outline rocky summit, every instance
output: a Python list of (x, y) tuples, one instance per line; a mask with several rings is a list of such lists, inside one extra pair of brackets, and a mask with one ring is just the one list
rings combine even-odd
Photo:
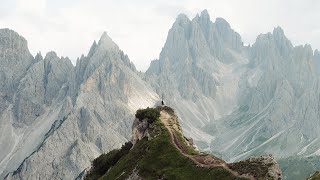
[(269, 179), (280, 180), (282, 176), (279, 166), (272, 156), (262, 156), (230, 164), (214, 156), (198, 151), (192, 143), (192, 139), (184, 137), (178, 118), (171, 107), (163, 106), (165, 107), (149, 108), (137, 111), (132, 130), (132, 140), (124, 145), (121, 149), (111, 151), (107, 154), (103, 154), (94, 160), (91, 168), (84, 177), (84, 179), (128, 179), (132, 180), (147, 179), (166, 179), (170, 180), (181, 179), (204, 179), (261, 179)]
[[(215, 155), (229, 164), (265, 154), (270, 154), (278, 161), (283, 173), (283, 179), (304, 179), (320, 169), (320, 115), (319, 110), (320, 88), (319, 69), (320, 56), (318, 50), (313, 50), (310, 45), (294, 46), (286, 36), (282, 27), (276, 27), (271, 32), (260, 34), (252, 45), (244, 45), (240, 36), (224, 18), (211, 19), (209, 13), (205, 10), (191, 19), (183, 14), (179, 15), (169, 31), (167, 38), (158, 59), (152, 61), (146, 73), (138, 72), (129, 58), (107, 34), (103, 33), (99, 41), (94, 41), (86, 54), (79, 57), (74, 66), (68, 57), (60, 57), (54, 52), (32, 56), (28, 49), (28, 43), (22, 36), (10, 29), (0, 29), (0, 179), (74, 179), (90, 166), (92, 161), (101, 154), (120, 147), (131, 139), (133, 118), (134, 114), (138, 108), (154, 107), (162, 98), (165, 104), (175, 109), (185, 136), (194, 138), (192, 143), (196, 145), (200, 151)], [(259, 158), (268, 163), (268, 157)]]

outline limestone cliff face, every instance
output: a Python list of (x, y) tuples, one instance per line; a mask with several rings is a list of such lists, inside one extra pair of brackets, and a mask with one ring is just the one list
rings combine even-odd
[(1, 29), (0, 34), (0, 56), (1, 74), (0, 78), (1, 88), (1, 93), (5, 96), (11, 97), (13, 91), (14, 92), (18, 85), (20, 80), (25, 74), (32, 64), (35, 63), (35, 60), (30, 53), (28, 49), (27, 42), (24, 38), (17, 33), (9, 29)]
[(0, 32), (0, 112), (3, 112), (13, 101), (13, 95), (16, 91), (20, 81), (27, 72), (30, 67), (36, 60), (32, 56), (29, 51), (27, 45), (27, 41), (21, 36), (17, 33), (11, 30), (7, 29), (2, 29)]

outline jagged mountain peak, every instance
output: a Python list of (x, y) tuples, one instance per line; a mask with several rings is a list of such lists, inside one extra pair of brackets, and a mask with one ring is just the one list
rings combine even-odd
[(95, 40), (94, 39), (93, 45), (92, 43), (91, 47), (87, 56), (90, 57), (92, 56), (95, 51), (97, 47), (97, 44)]
[[(286, 36), (282, 28), (280, 27), (275, 27), (272, 33), (270, 32), (263, 34), (258, 35), (258, 36), (255, 42), (252, 47), (251, 53), (255, 54), (254, 56), (258, 55), (259, 59), (269, 59), (265, 57), (276, 56), (274, 55), (279, 56), (286, 57), (291, 56), (292, 50), (293, 52), (294, 47), (291, 42)], [(268, 58), (271, 59), (275, 59), (273, 58)]]
[(210, 21), (210, 16), (207, 10), (206, 9), (204, 10), (199, 14), (196, 15), (194, 19), (193, 17), (193, 21), (197, 21), (208, 22)]
[(232, 29), (229, 23), (223, 18), (220, 17), (216, 18), (216, 19), (214, 23), (215, 29), (215, 31), (216, 29), (219, 35), (223, 40), (222, 41), (230, 46), (235, 50), (237, 51), (241, 51), (241, 48), (242, 50), (244, 46), (243, 45), (242, 39), (239, 33)]
[[(99, 64), (106, 60), (109, 61), (117, 62), (117, 59), (119, 63), (121, 60), (124, 64), (130, 68), (135, 71), (135, 67), (129, 59), (128, 57), (111, 38), (107, 33), (105, 30), (100, 38), (99, 42), (94, 41), (91, 47), (87, 57), (88, 58), (90, 59), (90, 63), (94, 63), (93, 64), (97, 63)], [(84, 58), (79, 58), (82, 59)]]
[(210, 16), (207, 10), (208, 9), (204, 9), (201, 13), (200, 17), (204, 19), (210, 20)]
[[(184, 97), (197, 99), (198, 93), (200, 90), (208, 97), (214, 97), (215, 91), (215, 81), (212, 72), (218, 72), (217, 60), (219, 60), (230, 63), (236, 61), (241, 54), (238, 54), (243, 46), (240, 35), (231, 29), (229, 24), (225, 20), (217, 19), (218, 25), (216, 25), (211, 21), (207, 10), (203, 10), (202, 13), (191, 20), (184, 14), (179, 15), (169, 32), (165, 45), (162, 50), (158, 61), (153, 61), (147, 73), (148, 75), (155, 74), (159, 75), (157, 81), (162, 81), (159, 79), (168, 79), (167, 75), (169, 72), (178, 79), (179, 88), (178, 89), (179, 93)], [(174, 82), (174, 78), (170, 77)], [(196, 87), (193, 89), (190, 87)]]
[(4, 49), (15, 49), (19, 51), (20, 52), (24, 52), (29, 53), (28, 44), (26, 39), (18, 34), (18, 33), (10, 29), (6, 28), (4, 29), (0, 29), (0, 47), (2, 47)]
[(116, 43), (109, 37), (106, 31), (104, 32), (103, 32), (102, 36), (101, 36), (97, 46), (100, 48), (103, 48), (107, 50), (110, 49), (118, 49), (118, 47)]
[(177, 15), (176, 21), (181, 20), (190, 20), (188, 16), (186, 14), (182, 13), (180, 13), (179, 15), (178, 13), (178, 17)]
[[(12, 30), (8, 28), (2, 28), (4, 29), (0, 29), (0, 38), (5, 38), (9, 38), (13, 40), (18, 39), (26, 42), (26, 39), (18, 34), (18, 33), (13, 30)], [(4, 45), (5, 43), (6, 42), (2, 40), (4, 39), (2, 39), (1, 45)]]
[(270, 43), (274, 42), (276, 45), (281, 46), (287, 46), (289, 48), (293, 48), (293, 46), (291, 42), (286, 36), (283, 29), (279, 26), (278, 26), (273, 29), (272, 34), (271, 32), (265, 33), (267, 34), (262, 34), (258, 35), (258, 36), (256, 40), (255, 44), (257, 43), (266, 42)]
[(210, 28), (213, 23), (212, 22), (210, 19), (210, 18), (209, 14), (207, 10), (203, 10), (200, 14), (201, 15), (197, 14), (195, 18), (192, 19), (193, 25), (194, 26), (195, 24), (199, 24), (201, 28), (204, 32), (206, 32), (210, 31)]
[(230, 24), (225, 19), (221, 17), (217, 17), (215, 21), (215, 25), (222, 28), (229, 28), (227, 29), (231, 28)]
[(314, 53), (312, 48), (310, 44), (304, 44), (306, 45), (302, 45), (296, 46), (294, 47), (296, 51), (301, 52), (302, 54), (302, 52), (308, 56), (307, 60), (308, 59), (311, 59)]
[(173, 27), (184, 27), (191, 22), (190, 21), (190, 20), (187, 15), (182, 13), (183, 14), (179, 14), (176, 19), (173, 25)]
[(274, 35), (285, 36), (284, 30), (279, 26), (275, 27), (274, 26), (273, 33)]
[(51, 51), (47, 53), (44, 59), (50, 60), (55, 59), (59, 59), (59, 58), (56, 52), (52, 51)]
[(278, 44), (278, 45), (283, 46), (287, 46), (289, 48), (293, 48), (293, 46), (291, 42), (286, 36), (283, 29), (279, 26), (277, 27), (275, 27), (272, 34), (273, 34), (273, 37)]
[(38, 52), (35, 57), (36, 62), (43, 60), (43, 56), (42, 56), (41, 52)]
[[(198, 12), (194, 18), (191, 19), (196, 19), (200, 18), (201, 19), (210, 20), (210, 15), (207, 9), (202, 10), (199, 14)], [(189, 17), (184, 13), (180, 13), (180, 15), (179, 13), (176, 19), (176, 21), (181, 21), (179, 20), (186, 21), (191, 21)]]
[[(0, 77), (0, 92), (12, 93), (17, 86), (20, 80), (24, 75), (32, 64), (35, 62), (34, 57), (30, 54), (27, 43), (26, 39), (21, 36), (16, 32), (7, 28), (5, 29), (0, 29), (0, 70), (1, 74)], [(1, 105), (1, 100), (0, 103)]]
[(96, 62), (100, 63), (101, 58), (107, 54), (109, 54), (109, 55), (106, 56), (110, 56), (110, 53), (112, 54), (116, 54), (121, 53), (121, 51), (117, 44), (112, 40), (110, 36), (108, 36), (107, 32), (103, 32), (97, 44), (96, 40), (95, 42), (94, 40), (86, 57), (86, 58), (85, 57), (83, 54), (80, 59), (92, 59), (90, 60)]
[(111, 40), (112, 41), (110, 37), (109, 37), (107, 32), (105, 31), (104, 31), (101, 36), (100, 39), (100, 41), (110, 41)]

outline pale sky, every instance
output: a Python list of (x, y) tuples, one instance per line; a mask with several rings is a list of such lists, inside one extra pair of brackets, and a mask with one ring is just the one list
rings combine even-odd
[(40, 50), (44, 56), (48, 51), (56, 51), (59, 56), (68, 56), (74, 63), (81, 54), (87, 54), (93, 41), (99, 39), (104, 30), (130, 58), (139, 70), (144, 71), (148, 68), (150, 61), (157, 58), (165, 42), (168, 31), (178, 14), (185, 13), (191, 18), (204, 9), (208, 9), (212, 22), (217, 17), (224, 17), (230, 24), (242, 37), (244, 44), (253, 44), (258, 34), (272, 31), (274, 27), (281, 26), (294, 45), (311, 44), (314, 49), (320, 49), (320, 1), (316, 0), (267, 0), (263, 1), (252, 0), (152, 0), (50, 0), (0, 0), (0, 28), (11, 28), (27, 39), (30, 51), (34, 55)]

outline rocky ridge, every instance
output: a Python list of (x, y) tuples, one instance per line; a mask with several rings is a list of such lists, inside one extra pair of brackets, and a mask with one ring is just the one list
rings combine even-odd
[[(133, 145), (129, 151), (120, 157), (111, 153), (101, 156), (94, 161), (93, 166), (86, 177), (88, 179), (106, 179), (116, 177), (123, 179), (144, 179), (150, 177), (156, 177), (168, 179), (179, 179), (181, 175), (185, 179), (191, 179), (195, 174), (200, 179), (210, 179), (214, 178), (227, 179), (281, 179), (281, 171), (278, 164), (270, 155), (253, 158), (235, 163), (231, 164), (227, 164), (222, 160), (211, 155), (199, 152), (189, 143), (189, 139), (184, 137), (180, 126), (178, 122), (178, 118), (172, 108), (166, 107), (149, 108), (142, 110), (145, 115), (152, 111), (159, 113), (159, 119), (150, 121), (150, 118), (146, 116), (140, 116), (136, 118), (132, 126), (133, 132), (131, 141)], [(176, 162), (183, 161), (178, 158), (186, 158), (194, 168), (192, 171), (193, 175), (187, 175), (191, 172), (179, 174), (175, 172), (173, 165), (170, 159), (163, 158), (179, 152), (175, 156), (180, 157), (175, 159)], [(138, 157), (133, 154), (137, 151), (142, 151), (141, 147), (141, 143), (145, 143), (144, 149), (150, 149)], [(151, 171), (152, 167), (144, 166), (145, 161), (153, 162), (152, 166), (156, 167), (156, 170)], [(152, 153), (153, 146), (158, 147), (159, 154)], [(98, 167), (108, 166), (108, 169), (104, 169), (104, 172), (100, 172)], [(112, 166), (107, 165), (109, 161), (112, 162), (116, 161)], [(178, 150), (174, 153), (169, 150), (171, 148)], [(156, 161), (158, 161), (159, 157), (163, 157), (160, 164)], [(143, 157), (143, 155), (149, 158), (146, 161)], [(167, 165), (161, 169), (161, 164)], [(102, 173), (98, 176), (94, 176), (99, 172)], [(170, 141), (164, 144), (162, 141)], [(201, 176), (196, 174), (201, 172)], [(98, 163), (107, 163), (105, 165)], [(117, 160), (113, 159), (117, 156)], [(133, 160), (135, 163), (129, 162)], [(146, 175), (145, 171), (149, 171)], [(114, 174), (116, 172), (122, 174)], [(127, 166), (128, 163), (132, 165)], [(165, 139), (165, 134), (167, 134)]]

